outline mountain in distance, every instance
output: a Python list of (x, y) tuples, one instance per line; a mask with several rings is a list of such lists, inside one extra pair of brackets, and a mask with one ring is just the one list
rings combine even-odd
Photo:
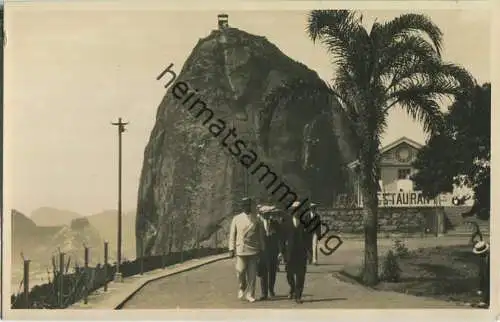
[[(105, 240), (109, 242), (110, 252), (110, 256), (116, 252), (117, 236), (117, 210), (105, 210), (98, 213), (85, 216), (73, 211), (59, 209), (52, 207), (40, 207), (32, 212), (30, 218), (34, 225), (41, 227), (70, 226), (72, 222), (78, 219), (87, 218), (90, 225), (98, 231), (103, 244)], [(124, 258), (132, 259), (136, 257), (135, 244), (135, 211), (123, 212), (122, 221), (122, 251)]]
[[(12, 247), (13, 261), (21, 260), (20, 252), (33, 261), (46, 261), (59, 250), (73, 256), (82, 263), (84, 246), (91, 247), (91, 262), (103, 262), (104, 241), (109, 241), (109, 258), (112, 262), (116, 257), (117, 231), (117, 211), (109, 210), (88, 216), (81, 216), (74, 212), (48, 207), (42, 207), (33, 212), (32, 216), (28, 217), (19, 211), (12, 209)], [(122, 253), (124, 258), (135, 259), (135, 210), (122, 214)]]
[(71, 211), (67, 210), (63, 210), (51, 207), (40, 207), (32, 212), (30, 217), (33, 222), (38, 226), (58, 226), (69, 225), (72, 220), (83, 217), (78, 213)]
[(11, 236), (12, 264), (22, 262), (21, 253), (33, 262), (40, 263), (50, 263), (53, 255), (57, 254), (59, 250), (82, 261), (84, 245), (93, 248), (102, 248), (102, 239), (97, 229), (90, 224), (87, 218), (83, 217), (72, 220), (69, 225), (49, 226), (38, 226), (33, 220), (13, 208), (12, 213), (12, 227)]
[[(92, 226), (96, 227), (104, 241), (108, 241), (109, 244), (110, 256), (116, 252), (118, 219), (117, 218), (117, 210), (106, 210), (86, 217)], [(122, 213), (122, 253), (123, 259), (134, 259), (136, 256), (135, 222), (136, 216), (136, 210)]]
[(103, 260), (103, 241), (97, 229), (90, 224), (89, 220), (85, 217), (75, 218), (68, 225), (50, 226), (38, 226), (33, 220), (13, 208), (12, 213), (11, 250), (11, 282), (13, 286), (19, 286), (19, 283), (22, 279), (23, 269), (23, 259), (30, 259), (30, 287), (45, 282), (53, 269), (52, 258), (54, 258), (57, 263), (59, 251), (65, 253), (65, 263), (70, 263), (69, 269), (71, 269), (77, 264), (81, 267), (84, 263), (84, 246), (90, 247), (90, 258), (89, 263), (92, 267)]

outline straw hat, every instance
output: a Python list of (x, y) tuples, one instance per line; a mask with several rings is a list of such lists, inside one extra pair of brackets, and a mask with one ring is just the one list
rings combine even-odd
[(265, 205), (259, 205), (258, 210), (259, 212), (264, 213), (273, 211), (277, 208), (275, 206)]
[(488, 251), (489, 249), (489, 244), (486, 242), (482, 241), (478, 241), (474, 246), (473, 251), (474, 254), (482, 254)]

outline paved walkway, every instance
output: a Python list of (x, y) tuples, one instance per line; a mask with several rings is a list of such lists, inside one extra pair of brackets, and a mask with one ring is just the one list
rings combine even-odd
[(217, 261), (228, 258), (228, 253), (218, 255), (203, 257), (205, 258), (194, 259), (167, 267), (163, 269), (157, 269), (152, 271), (146, 272), (142, 275), (136, 275), (124, 278), (123, 282), (118, 283), (113, 281), (108, 284), (108, 289), (105, 293), (102, 287), (89, 295), (87, 304), (82, 300), (69, 307), (69, 309), (82, 309), (86, 310), (93, 309), (114, 309), (122, 305), (126, 300), (132, 296), (144, 286), (151, 282), (162, 278), (166, 278), (170, 276), (216, 262)]
[[(392, 292), (375, 291), (362, 286), (341, 281), (333, 276), (345, 265), (350, 265), (361, 262), (363, 245), (362, 241), (346, 241), (337, 252), (328, 257), (320, 256), (320, 265), (308, 267), (303, 300), (304, 304), (298, 304), (286, 298), (288, 287), (282, 266), (277, 278), (276, 292), (277, 297), (273, 300), (248, 303), (237, 299), (236, 277), (233, 259), (220, 261), (189, 271), (171, 276), (148, 284), (133, 296), (124, 304), (123, 309), (182, 309), (209, 308), (213, 309), (230, 308), (238, 309), (247, 308), (291, 308), (298, 307), (306, 309), (317, 308), (461, 308), (454, 303)], [(467, 239), (438, 238), (423, 239), (413, 239), (406, 242), (409, 248), (425, 247), (466, 243)], [(386, 252), (392, 242), (388, 240), (379, 240), (380, 255)], [(256, 297), (260, 296), (260, 287), (258, 283)]]

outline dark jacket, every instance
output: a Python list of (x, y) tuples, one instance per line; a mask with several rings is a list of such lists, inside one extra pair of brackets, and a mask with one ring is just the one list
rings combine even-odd
[(283, 231), (280, 223), (273, 219), (269, 219), (271, 220), (267, 220), (267, 229), (264, 229), (265, 234), (264, 241), (264, 248), (260, 255), (259, 265), (258, 270), (258, 275), (260, 276), (273, 267), (277, 268), (278, 258), (278, 254), (282, 253), (283, 237)]
[(298, 227), (294, 227), (293, 222), (291, 216), (286, 219), (283, 225), (284, 225), (283, 253), (284, 257), (286, 263), (290, 265), (303, 265), (307, 262), (309, 255), (312, 251), (312, 234), (306, 231), (305, 226), (299, 221)]
[(265, 250), (269, 255), (276, 256), (282, 251), (283, 237), (283, 232), (280, 223), (274, 220), (270, 220), (270, 232), (268, 236), (266, 233), (265, 242)]

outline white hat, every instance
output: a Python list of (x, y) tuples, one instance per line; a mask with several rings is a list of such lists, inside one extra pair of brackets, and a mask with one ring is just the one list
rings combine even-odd
[(265, 205), (261, 205), (258, 209), (259, 213), (260, 212), (266, 213), (264, 212), (270, 212), (276, 209), (276, 207), (274, 206)]
[(295, 201), (291, 206), (292, 208), (296, 208), (300, 206), (301, 203), (297, 201)]
[(474, 246), (473, 251), (474, 254), (482, 254), (488, 251), (489, 249), (489, 244), (486, 242), (482, 241), (478, 241)]

